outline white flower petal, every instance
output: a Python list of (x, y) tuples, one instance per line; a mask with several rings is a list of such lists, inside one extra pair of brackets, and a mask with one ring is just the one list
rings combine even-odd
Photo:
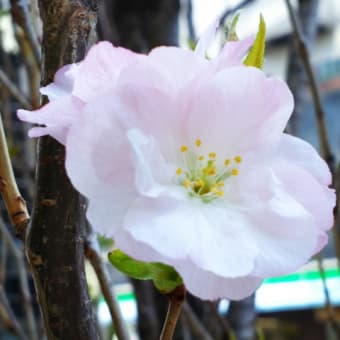
[(216, 31), (218, 27), (219, 22), (219, 18), (218, 18), (213, 21), (202, 35), (197, 44), (195, 49), (195, 53), (201, 57), (205, 58), (206, 53), (208, 49), (211, 45), (216, 35)]
[[(82, 113), (81, 125), (73, 125), (70, 129), (66, 145), (67, 150), (66, 159), (66, 166), (67, 172), (75, 188), (89, 199), (89, 207), (88, 216), (96, 231), (112, 236), (116, 228), (120, 227), (127, 208), (134, 199), (136, 193), (133, 182), (133, 168), (130, 159), (130, 147), (124, 129), (117, 118), (116, 120), (114, 115), (106, 114), (108, 107), (107, 102), (100, 102), (87, 105)], [(103, 114), (93, 116), (93, 111), (100, 106)]]
[[(209, 271), (219, 275), (232, 278), (246, 275), (251, 272), (254, 266), (254, 261), (259, 251), (246, 234), (248, 222), (241, 213), (236, 210), (223, 208), (185, 197), (181, 199), (169, 197), (164, 195), (157, 198), (138, 198), (131, 207), (124, 222), (124, 229), (130, 233), (135, 239), (146, 244), (167, 258), (167, 264), (174, 265), (171, 261), (191, 261), (203, 270)], [(143, 260), (152, 261), (152, 259), (143, 257)]]
[(319, 182), (325, 185), (330, 185), (332, 181), (331, 173), (327, 165), (324, 160), (320, 157), (314, 148), (308, 143), (301, 139), (287, 134), (283, 134), (281, 142), (279, 146), (278, 156), (285, 158), (289, 162), (291, 162), (303, 168), (308, 172), (312, 174)]
[(190, 109), (190, 118), (188, 122), (188, 134), (194, 138), (200, 137), (204, 143), (208, 143), (213, 150), (224, 148), (226, 154), (238, 152), (254, 151), (265, 146), (270, 146), (279, 140), (293, 108), (293, 98), (286, 84), (278, 79), (268, 78), (258, 69), (247, 67), (232, 67), (220, 72), (197, 91), (196, 95), (192, 97)]
[(216, 300), (222, 298), (237, 300), (243, 299), (253, 293), (264, 279), (252, 276), (243, 276), (235, 278), (231, 278), (227, 276), (218, 275), (210, 271), (203, 269), (189, 258), (174, 258), (165, 256), (163, 252), (158, 252), (147, 244), (136, 239), (127, 231), (123, 229), (116, 234), (115, 241), (115, 245), (131, 256), (144, 261), (161, 262), (174, 266), (182, 277), (188, 291), (202, 299), (211, 300)]

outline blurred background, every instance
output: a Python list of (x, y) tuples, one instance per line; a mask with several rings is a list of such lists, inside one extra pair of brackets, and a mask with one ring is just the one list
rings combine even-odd
[[(261, 12), (267, 24), (267, 47), (264, 68), (266, 74), (286, 79), (295, 96), (296, 107), (287, 131), (305, 139), (319, 149), (318, 123), (309, 80), (294, 41), (296, 35), (293, 31), (285, 0), (106, 0), (99, 2), (98, 36), (100, 40), (106, 40), (142, 53), (160, 45), (180, 45), (184, 48), (191, 48), (212, 21), (219, 17), (220, 25), (215, 41), (208, 54), (212, 56), (217, 53), (226, 39), (225, 28), (236, 13), (241, 13), (236, 33), (240, 39), (256, 34)], [(176, 333), (176, 339), (212, 339), (327, 340), (340, 339), (340, 279), (338, 241), (339, 222), (330, 235), (330, 242), (320, 255), (295, 273), (285, 276), (266, 280), (254, 295), (240, 302), (219, 301), (205, 302), (190, 296), (182, 314)], [(34, 189), (35, 142), (26, 138), (28, 126), (18, 122), (15, 116), (16, 108), (23, 107), (28, 109), (39, 107), (40, 61), (40, 47), (42, 31), (37, 0), (26, 1), (0, 0), (0, 107), (14, 168), (21, 191), (31, 207)], [(308, 51), (318, 88), (324, 113), (324, 121), (330, 146), (330, 154), (325, 155), (329, 164), (335, 169), (340, 159), (340, 5), (339, 0), (297, 0), (291, 2), (298, 20), (303, 40)], [(32, 283), (24, 258), (21, 242), (11, 233), (4, 207), (1, 205), (0, 231), (0, 340), (44, 338), (41, 321)], [(107, 263), (107, 254), (112, 248), (111, 241), (98, 238), (102, 259), (109, 273), (111, 289), (115, 292), (125, 320), (128, 324), (132, 339), (157, 340), (166, 310), (166, 299), (157, 293), (149, 282), (131, 281), (119, 273)], [(86, 267), (89, 288), (102, 334), (102, 339), (115, 339), (115, 334), (110, 313), (100, 288), (95, 270), (88, 261)]]

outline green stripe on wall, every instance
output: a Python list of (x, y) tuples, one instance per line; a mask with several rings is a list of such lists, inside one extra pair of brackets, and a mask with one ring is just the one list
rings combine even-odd
[[(268, 284), (286, 282), (291, 282), (303, 280), (316, 280), (321, 279), (321, 276), (319, 271), (310, 271), (308, 272), (296, 273), (278, 277), (267, 279), (263, 282)], [(325, 270), (326, 278), (326, 279), (339, 277), (340, 279), (340, 270), (336, 268), (332, 269), (329, 269)]]

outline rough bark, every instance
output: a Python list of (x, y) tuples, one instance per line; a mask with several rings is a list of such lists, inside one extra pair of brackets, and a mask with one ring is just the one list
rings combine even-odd
[[(31, 266), (38, 298), (48, 339), (87, 339), (92, 340), (99, 339), (98, 332), (87, 289), (87, 285), (84, 270), (84, 214), (85, 206), (83, 198), (77, 193), (70, 183), (66, 175), (64, 165), (65, 151), (63, 147), (50, 137), (44, 137), (39, 140), (35, 199), (31, 225), (29, 229), (26, 243), (28, 260)], [(50, 84), (57, 69), (65, 64), (78, 61), (84, 57), (85, 53), (95, 39), (96, 11), (96, 1), (84, 0), (40, 0), (39, 5), (43, 23), (42, 55), (43, 59), (42, 72), (42, 85)]]
[[(287, 74), (287, 82), (293, 94), (295, 102), (295, 106), (294, 111), (289, 123), (289, 132), (295, 135), (299, 135), (299, 123), (306, 97), (306, 90), (308, 83), (305, 71), (302, 63), (294, 40), (294, 36), (292, 34), (289, 51)], [(308, 48), (310, 48), (315, 39), (317, 31), (317, 17), (319, 0), (299, 0), (298, 18), (299, 18), (301, 32), (303, 35), (304, 40)]]

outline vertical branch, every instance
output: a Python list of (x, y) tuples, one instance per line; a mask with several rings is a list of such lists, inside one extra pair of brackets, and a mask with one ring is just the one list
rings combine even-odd
[[(310, 88), (316, 116), (321, 154), (329, 166), (334, 175), (334, 157), (331, 151), (325, 121), (325, 116), (316, 80), (310, 60), (308, 46), (303, 37), (300, 26), (293, 9), (290, 0), (285, 0), (288, 10), (298, 51)], [(328, 288), (326, 284), (326, 279), (321, 252), (317, 258), (320, 273), (322, 280), (328, 314), (329, 318), (328, 322), (335, 332), (339, 333), (339, 329), (335, 317), (335, 312), (330, 300)], [(336, 247), (339, 243), (338, 235), (340, 234), (338, 232), (334, 234), (336, 239), (335, 243)], [(311, 5), (317, 5), (317, 1), (310, 0), (306, 1)], [(336, 250), (337, 255), (340, 250)]]
[(162, 331), (160, 336), (160, 340), (172, 340), (180, 313), (181, 313), (181, 309), (185, 299), (186, 291), (184, 285), (181, 285), (174, 289), (174, 291), (168, 294), (169, 298), (169, 305), (167, 314)]
[(301, 30), (290, 1), (291, 0), (285, 0), (289, 13), (292, 25), (298, 51), (306, 73), (311, 92), (316, 115), (321, 154), (329, 165), (331, 169), (334, 169), (333, 162), (334, 162), (334, 158), (332, 154), (329, 142), (324, 116), (325, 116), (320, 97), (317, 84), (311, 63), (310, 61), (308, 48), (302, 36)]
[[(28, 234), (26, 244), (27, 257), (32, 269), (32, 273), (48, 339), (94, 340), (99, 339), (99, 335), (88, 292), (84, 268), (84, 242), (85, 204), (84, 200), (73, 188), (66, 174), (64, 165), (65, 153), (65, 148), (50, 137), (44, 137), (39, 140), (36, 182), (36, 191), (32, 221)], [(78, 61), (84, 58), (86, 52), (95, 39), (95, 31), (97, 12), (96, 0), (40, 0), (39, 5), (43, 23), (43, 30), (42, 53), (43, 57), (42, 74), (42, 84), (46, 85), (52, 81), (55, 73), (62, 65)]]
[(129, 334), (123, 319), (118, 302), (112, 290), (112, 281), (109, 276), (109, 274), (101, 257), (98, 242), (95, 235), (93, 234), (92, 230), (90, 230), (86, 240), (85, 247), (85, 253), (87, 258), (90, 262), (96, 273), (101, 289), (103, 295), (105, 299), (109, 309), (113, 323), (115, 331), (119, 340), (129, 340)]
[(2, 122), (1, 114), (0, 117), (0, 191), (4, 200), (11, 222), (16, 232), (23, 236), (27, 225), (29, 221), (29, 217), (27, 209), (26, 204), (20, 193), (15, 180), (13, 170), (11, 163), (6, 140)]
[(24, 36), (31, 50), (34, 57), (36, 67), (39, 69), (40, 68), (41, 52), (40, 46), (35, 32), (27, 1), (25, 0), (10, 0), (11, 6), (11, 11), (14, 21), (17, 25), (21, 27)]
[[(299, 135), (300, 128), (300, 122), (303, 109), (303, 105), (305, 101), (306, 92), (305, 90), (308, 85), (305, 69), (299, 56), (299, 51), (297, 48), (294, 35), (293, 35), (290, 43), (289, 50), (287, 73), (287, 83), (293, 94), (295, 103), (294, 110), (289, 122), (288, 129), (289, 132), (294, 135)], [(298, 2), (299, 6), (297, 14), (299, 19), (301, 32), (303, 35), (305, 44), (310, 49), (314, 42), (317, 32), (317, 17), (319, 5), (319, 0), (299, 0)]]

